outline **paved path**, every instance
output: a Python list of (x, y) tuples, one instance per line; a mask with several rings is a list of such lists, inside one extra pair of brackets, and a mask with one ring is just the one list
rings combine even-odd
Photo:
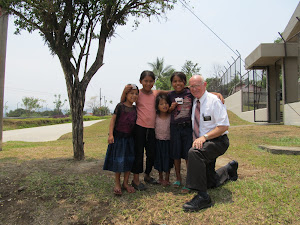
[[(54, 141), (61, 137), (62, 135), (67, 133), (72, 132), (72, 125), (71, 123), (67, 123), (65, 124), (61, 124), (45, 126), (40, 127), (28, 128), (12, 130), (7, 131), (3, 131), (3, 142), (12, 141), (38, 142)], [(99, 122), (103, 120), (94, 120), (92, 121), (84, 121), (84, 127), (86, 127)]]

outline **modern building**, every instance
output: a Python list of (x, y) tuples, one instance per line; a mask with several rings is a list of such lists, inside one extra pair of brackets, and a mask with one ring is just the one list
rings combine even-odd
[[(241, 96), (241, 93), (237, 93), (227, 98), (226, 103), (228, 109), (234, 112), (244, 119), (253, 122), (253, 113), (260, 113), (268, 123), (275, 123), (282, 122), (286, 125), (300, 125), (300, 54), (300, 3), (299, 3), (289, 22), (281, 35), (283, 39), (277, 43), (262, 43), (247, 56), (245, 60), (245, 67), (247, 70), (264, 69), (267, 71), (267, 95), (268, 97), (267, 108), (256, 110), (256, 112), (241, 112), (241, 107), (237, 106), (236, 103)], [(283, 118), (281, 117), (283, 113)]]

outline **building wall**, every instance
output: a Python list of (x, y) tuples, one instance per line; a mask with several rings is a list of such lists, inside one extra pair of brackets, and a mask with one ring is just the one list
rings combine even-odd
[[(242, 112), (241, 94), (242, 92), (240, 91), (230, 96), (225, 99), (225, 104), (227, 108), (227, 110), (231, 111), (241, 118), (247, 121), (254, 123), (254, 111), (252, 111)], [(287, 125), (293, 125), (300, 126), (300, 102), (296, 102), (296, 103), (285, 104), (284, 107), (284, 124)], [(267, 121), (268, 119), (268, 113), (266, 108), (262, 109), (260, 109), (256, 110), (256, 120), (261, 119), (259, 120)]]
[(225, 104), (227, 109), (238, 115), (240, 118), (240, 116), (242, 112), (242, 98), (241, 94), (242, 92), (241, 90), (231, 95), (225, 99)]
[(284, 107), (284, 124), (287, 125), (295, 125), (300, 126), (300, 102), (296, 102), (296, 103), (285, 104)]
[(269, 66), (268, 69), (268, 78), (267, 76), (268, 84), (268, 95), (269, 117), (269, 121), (272, 123), (280, 122), (281, 121), (280, 114), (280, 99), (281, 95), (279, 74), (280, 68), (277, 64), (277, 66), (273, 65), (275, 66)]
[[(254, 123), (254, 111), (252, 111), (242, 112), (242, 91), (239, 91), (232, 95), (231, 95), (225, 99), (225, 104), (227, 109), (231, 111), (244, 120)], [(267, 121), (268, 119), (268, 115), (267, 108), (262, 108), (264, 109), (259, 109), (255, 111), (256, 113), (256, 119), (258, 119), (263, 121)]]
[(298, 102), (298, 58), (294, 57), (286, 57), (284, 63), (283, 74), (285, 79), (282, 80), (286, 83), (283, 83), (285, 90), (284, 99), (285, 104), (288, 103)]

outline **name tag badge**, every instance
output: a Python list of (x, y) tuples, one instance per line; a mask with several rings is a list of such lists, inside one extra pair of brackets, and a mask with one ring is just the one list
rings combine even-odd
[(204, 122), (205, 121), (211, 121), (211, 116), (205, 116), (203, 115)]
[(183, 98), (181, 98), (177, 97), (176, 99), (175, 97), (175, 101), (179, 104), (183, 104)]

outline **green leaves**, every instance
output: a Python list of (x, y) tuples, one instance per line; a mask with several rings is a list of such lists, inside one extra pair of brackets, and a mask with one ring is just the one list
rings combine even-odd
[(155, 85), (157, 89), (162, 90), (170, 90), (172, 86), (171, 85), (170, 78), (172, 74), (175, 70), (169, 65), (165, 66), (164, 62), (164, 58), (159, 58), (157, 57), (156, 61), (153, 63), (148, 63), (152, 70), (155, 75), (156, 79), (157, 79)]
[(40, 102), (44, 100), (42, 100), (37, 98), (31, 97), (24, 97), (22, 100), (24, 106), (26, 110), (28, 110), (30, 113), (33, 109), (37, 109), (41, 108)]
[[(153, 63), (148, 63), (150, 66), (157, 79), (155, 83), (156, 89), (161, 90), (171, 90), (172, 88), (171, 82), (170, 79), (175, 70), (171, 65), (165, 66), (164, 63), (164, 58), (157, 58), (155, 62)], [(186, 61), (182, 67), (181, 71), (185, 74), (187, 78), (187, 82), (192, 75), (197, 74), (198, 74), (201, 68), (201, 67), (198, 66), (198, 63), (194, 63), (190, 60), (186, 60)]]
[[(0, 0), (0, 5), (2, 5), (7, 12), (15, 17), (16, 33), (20, 33), (23, 29), (31, 32), (37, 29), (48, 46), (52, 54), (57, 55), (60, 61), (63, 70), (67, 88), (71, 110), (74, 119), (73, 124), (81, 124), (85, 95), (88, 85), (92, 78), (103, 64), (103, 58), (107, 40), (113, 35), (117, 26), (126, 24), (130, 15), (137, 19), (145, 17), (160, 16), (168, 10), (172, 9), (176, 0), (22, 0)], [(73, 130), (73, 143), (74, 157), (77, 159), (83, 159), (83, 138), (81, 126), (76, 126)], [(90, 53), (93, 39), (98, 39), (98, 47), (93, 59)], [(138, 27), (138, 21), (134, 24)]]

